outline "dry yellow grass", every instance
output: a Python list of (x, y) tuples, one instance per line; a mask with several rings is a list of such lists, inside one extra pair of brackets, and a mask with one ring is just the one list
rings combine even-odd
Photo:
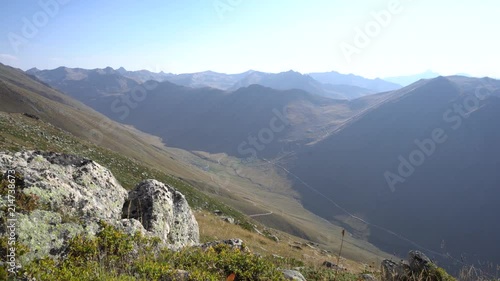
[[(322, 266), (323, 261), (330, 261), (336, 263), (337, 259), (336, 253), (327, 252), (323, 249), (315, 245), (311, 247), (306, 244), (310, 244), (310, 242), (283, 232), (272, 230), (270, 231), (280, 239), (278, 243), (256, 232), (250, 232), (238, 226), (224, 221), (215, 215), (204, 211), (197, 211), (195, 215), (199, 225), (200, 231), (200, 240), (203, 242), (236, 238), (242, 239), (252, 252), (258, 254), (265, 256), (277, 255), (287, 258), (294, 258), (302, 261), (306, 264), (312, 266)], [(342, 258), (340, 264), (347, 268), (348, 272), (359, 273), (364, 270), (368, 269), (365, 264), (355, 261)], [(291, 245), (298, 245), (301, 249), (291, 247)], [(262, 230), (261, 225), (257, 227)]]

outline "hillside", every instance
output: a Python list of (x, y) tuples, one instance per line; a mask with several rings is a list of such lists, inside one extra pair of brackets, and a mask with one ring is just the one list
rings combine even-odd
[[(421, 81), (386, 95), (386, 101), (378, 105), (349, 122), (320, 141), (312, 144), (297, 154), (289, 169), (295, 188), (302, 196), (302, 202), (306, 208), (327, 219), (341, 223), (360, 236), (390, 252), (400, 254), (417, 245), (437, 259), (456, 266), (463, 262), (473, 263), (479, 260), (487, 260), (494, 263), (500, 262), (493, 245), (500, 230), (494, 222), (500, 210), (495, 200), (499, 195), (497, 169), (500, 152), (497, 145), (500, 137), (498, 130), (500, 81), (486, 78), (480, 79), (454, 76)], [(330, 199), (339, 204), (343, 209), (335, 206)], [(317, 191), (311, 193), (311, 186)]]

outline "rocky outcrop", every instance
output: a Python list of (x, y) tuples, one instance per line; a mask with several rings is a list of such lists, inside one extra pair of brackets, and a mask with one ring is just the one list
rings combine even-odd
[(416, 272), (429, 271), (432, 267), (433, 263), (432, 262), (426, 255), (419, 251), (413, 251), (413, 250), (408, 253), (409, 257), (409, 266), (412, 272)]
[(455, 279), (446, 273), (443, 269), (436, 266), (426, 255), (419, 251), (410, 251), (408, 255), (408, 263), (402, 261), (398, 263), (388, 260), (384, 260), (381, 264), (381, 275), (382, 281), (398, 281), (415, 280), (438, 281), (454, 281)]
[(199, 243), (199, 232), (197, 222), (184, 196), (172, 187), (155, 180), (145, 180), (137, 185), (134, 189), (129, 192), (128, 198), (123, 206), (122, 214), (123, 218), (139, 220), (147, 231), (161, 238), (163, 242), (167, 243), (174, 248), (179, 248), (188, 245), (194, 245)]
[(93, 218), (107, 220), (121, 220), (121, 208), (127, 196), (127, 192), (117, 181), (110, 171), (98, 164), (90, 160), (70, 155), (34, 151), (11, 154), (0, 154), (0, 169), (4, 172), (8, 169), (16, 170), (23, 178), (24, 184), (23, 192), (38, 196), (40, 204), (49, 206), (50, 210), (54, 210), (66, 215), (84, 218)]
[(383, 281), (394, 281), (407, 280), (411, 274), (409, 270), (409, 266), (407, 264), (400, 262), (402, 263), (397, 263), (393, 261), (389, 260), (384, 260), (381, 264), (381, 276)]
[[(18, 211), (16, 230), (18, 241), (30, 248), (30, 252), (24, 256), (22, 262), (49, 255), (56, 256), (63, 252), (68, 240), (80, 234), (91, 236), (100, 231), (99, 221), (104, 221), (131, 235), (140, 232), (145, 235), (160, 237), (163, 242), (173, 248), (177, 248), (198, 243), (199, 239), (198, 225), (184, 196), (173, 188), (154, 180), (143, 181), (130, 193), (123, 188), (109, 170), (93, 161), (76, 156), (57, 153), (34, 151), (16, 153), (0, 153), (0, 173), (5, 180), (7, 170), (15, 170), (17, 177), (16, 192), (36, 198), (38, 208), (31, 211)], [(7, 203), (4, 195), (0, 201), (2, 216)], [(132, 210), (135, 215), (125, 218), (123, 210)], [(0, 226), (0, 235), (5, 235), (5, 229)]]

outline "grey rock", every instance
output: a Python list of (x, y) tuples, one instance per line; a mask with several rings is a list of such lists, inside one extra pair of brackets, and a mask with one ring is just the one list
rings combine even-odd
[(176, 270), (174, 280), (178, 281), (189, 280), (189, 272), (184, 270)]
[(426, 255), (419, 251), (409, 251), (409, 265), (402, 261), (399, 264), (388, 260), (384, 260), (381, 265), (382, 277), (383, 281), (396, 281), (417, 280), (415, 279), (422, 280), (437, 281), (446, 279), (447, 274), (436, 270), (437, 267)]
[(381, 266), (381, 277), (383, 281), (397, 281), (408, 280), (409, 276), (411, 276), (411, 273), (409, 265), (402, 263), (397, 263), (390, 260), (383, 260)]
[(371, 274), (362, 274), (361, 276), (362, 280), (367, 281), (377, 281), (377, 279)]
[(121, 208), (127, 196), (127, 191), (119, 184), (110, 171), (93, 161), (64, 154), (32, 151), (13, 154), (0, 154), (0, 171), (4, 172), (9, 169), (13, 169), (24, 177), (24, 193), (38, 196), (40, 203), (50, 206), (51, 210), (60, 212), (68, 216), (88, 218), (99, 218), (105, 220), (116, 220), (121, 219)]
[(225, 216), (221, 217), (222, 220), (231, 224), (234, 224), (235, 222), (234, 218), (228, 216)]
[(324, 266), (328, 268), (332, 268), (337, 267), (337, 264), (334, 263), (329, 261), (325, 261), (321, 264)]
[(291, 280), (306, 281), (305, 277), (298, 271), (294, 270), (290, 270), (286, 269), (284, 270), (280, 270), (282, 271), (284, 275), (286, 280)]
[(335, 263), (328, 261), (324, 261), (322, 265), (328, 268), (335, 270), (346, 270), (346, 268), (344, 266), (335, 264)]
[(235, 238), (237, 239), (232, 239), (215, 241), (209, 242), (199, 245), (203, 250), (214, 247), (218, 245), (223, 244), (230, 246), (233, 249), (237, 249), (243, 252), (249, 252), (249, 250), (244, 244), (243, 240), (239, 239)]
[(275, 235), (271, 234), (270, 236), (269, 234), (269, 238), (274, 241), (277, 242), (279, 242), (280, 241), (278, 237)]
[(421, 272), (425, 270), (429, 270), (431, 266), (433, 263), (432, 262), (426, 255), (419, 251), (410, 251), (408, 255), (409, 257), (409, 263), (410, 269), (414, 272)]
[(162, 241), (170, 245), (172, 248), (177, 249), (187, 246), (194, 245), (199, 243), (199, 231), (198, 224), (184, 196), (172, 187), (155, 180), (145, 180), (137, 185), (134, 189), (129, 192), (128, 198), (123, 206), (122, 215), (123, 218), (134, 219), (140, 221), (146, 230), (154, 235), (159, 237)]

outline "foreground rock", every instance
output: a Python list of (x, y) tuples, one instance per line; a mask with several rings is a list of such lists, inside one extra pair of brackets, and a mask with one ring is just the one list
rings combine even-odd
[(68, 216), (109, 220), (121, 220), (121, 208), (128, 194), (126, 190), (120, 185), (110, 171), (98, 164), (90, 160), (69, 155), (35, 151), (28, 151), (12, 155), (6, 154), (0, 154), (0, 168), (3, 174), (9, 169), (14, 170), (23, 177), (23, 193), (39, 196), (39, 203)]
[(131, 218), (139, 220), (147, 231), (161, 238), (163, 242), (167, 243), (175, 248), (179, 248), (194, 245), (199, 243), (199, 230), (197, 222), (189, 206), (185, 197), (179, 192), (170, 186), (155, 180), (145, 180), (137, 185), (129, 194), (128, 198), (123, 206), (123, 218), (129, 219)]
[(403, 262), (397, 263), (390, 260), (384, 260), (381, 264), (381, 273), (382, 281), (398, 281), (415, 280), (438, 281), (453, 281), (455, 279), (449, 275), (442, 269), (436, 266), (426, 255), (419, 251), (409, 251), (409, 264)]
[[(103, 221), (114, 226), (131, 235), (137, 232), (147, 235), (160, 237), (169, 247), (177, 248), (198, 243), (199, 239), (198, 225), (184, 196), (172, 188), (154, 180), (148, 180), (141, 183), (129, 194), (118, 182), (109, 170), (90, 160), (70, 155), (47, 152), (29, 151), (18, 153), (0, 153), (0, 172), (4, 180), (8, 170), (16, 170), (16, 193), (23, 193), (31, 200), (27, 203), (38, 205), (35, 210), (28, 211), (19, 209), (16, 214), (17, 218), (16, 232), (18, 236), (18, 242), (28, 247), (30, 251), (20, 259), (21, 263), (46, 256), (58, 256), (64, 249), (68, 240), (78, 235), (92, 236), (100, 231), (99, 221)], [(135, 216), (125, 217), (122, 212), (127, 201), (127, 208), (137, 212)], [(1, 210), (5, 209), (7, 202), (3, 195), (0, 201)], [(3, 224), (0, 228), (0, 235), (6, 235), (6, 230)], [(2, 218), (6, 215), (0, 210)], [(139, 209), (134, 203), (141, 204)]]

